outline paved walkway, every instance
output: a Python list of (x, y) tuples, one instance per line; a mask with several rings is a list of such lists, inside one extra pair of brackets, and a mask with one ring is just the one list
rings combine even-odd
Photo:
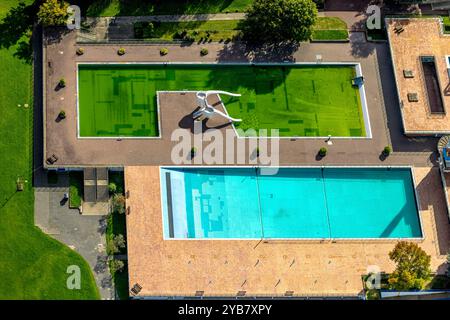
[[(116, 40), (129, 40), (134, 39), (134, 23), (139, 22), (176, 22), (199, 21), (237, 20), (241, 20), (245, 18), (245, 13), (231, 13), (227, 14), (206, 14), (184, 15), (163, 15), (141, 16), (100, 17), (87, 17), (85, 21), (85, 26), (90, 26), (80, 32), (78, 41), (81, 42)], [(318, 17), (338, 17), (345, 21), (350, 31), (360, 31), (364, 30), (364, 22), (366, 19), (366, 14), (356, 11), (320, 11)]]
[(142, 16), (132, 16), (110, 17), (104, 17), (107, 19), (116, 23), (129, 23), (149, 21), (170, 22), (195, 21), (206, 21), (229, 20), (239, 20), (244, 19), (246, 13), (229, 13), (227, 14), (221, 13), (217, 14), (206, 14), (184, 15), (164, 15)]
[(106, 253), (106, 241), (105, 237), (106, 227), (106, 220), (105, 216), (82, 216), (77, 209), (70, 209), (67, 202), (62, 201), (64, 193), (69, 192), (69, 181), (67, 173), (58, 174), (58, 183), (52, 186), (48, 185), (35, 188), (35, 224), (44, 232), (56, 239), (60, 241), (79, 253), (89, 264), (93, 272), (102, 299), (110, 300), (115, 298), (113, 282), (111, 278), (107, 264), (108, 257)]

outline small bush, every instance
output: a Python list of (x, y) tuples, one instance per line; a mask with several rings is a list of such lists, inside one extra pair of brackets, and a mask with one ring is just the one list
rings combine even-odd
[(120, 48), (117, 52), (118, 55), (121, 56), (125, 54), (126, 52), (127, 51), (123, 48)]
[(61, 110), (58, 115), (59, 120), (60, 119), (64, 119), (66, 118), (66, 114), (64, 110)]
[(76, 54), (79, 55), (79, 56), (84, 54), (84, 49), (83, 48), (79, 48), (76, 50)]
[(207, 48), (202, 48), (200, 52), (201, 56), (206, 56), (209, 52)]
[(58, 85), (60, 86), (58, 87), (64, 88), (66, 86), (66, 82), (64, 78), (63, 78), (61, 80), (60, 78)]
[(392, 151), (390, 146), (386, 146), (383, 150), (383, 154), (386, 156), (390, 155), (390, 154)]
[(325, 147), (321, 147), (323, 148), (320, 148), (319, 153), (319, 155), (323, 157), (324, 155), (325, 157), (327, 153), (327, 149)]
[(196, 147), (192, 147), (191, 150), (191, 156), (195, 156), (197, 152), (197, 148)]
[(160, 55), (163, 56), (167, 55), (169, 51), (167, 48), (161, 48), (160, 51)]
[(110, 269), (111, 273), (121, 272), (122, 271), (124, 267), (124, 263), (123, 261), (114, 259), (115, 260), (110, 261)]
[(117, 190), (117, 187), (115, 183), (111, 182), (112, 183), (109, 183), (108, 187), (110, 194), (115, 194)]
[(118, 213), (121, 214), (125, 213), (125, 197), (121, 194), (115, 194), (112, 199), (112, 207), (113, 211)]

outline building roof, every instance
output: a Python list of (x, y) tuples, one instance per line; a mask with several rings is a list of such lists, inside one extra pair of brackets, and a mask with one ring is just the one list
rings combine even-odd
[[(414, 19), (386, 19), (386, 23), (395, 75), (405, 134), (423, 134), (450, 133), (450, 80), (446, 60), (450, 54), (450, 35), (443, 34), (441, 22), (439, 18), (418, 18)], [(427, 92), (427, 85), (420, 57), (434, 57), (440, 93), (444, 106), (444, 112), (438, 113), (432, 112), (433, 108), (429, 101), (438, 99), (438, 95), (431, 97)], [(437, 87), (437, 83), (432, 84), (428, 80), (428, 84)], [(414, 97), (417, 96), (417, 101), (411, 101)]]

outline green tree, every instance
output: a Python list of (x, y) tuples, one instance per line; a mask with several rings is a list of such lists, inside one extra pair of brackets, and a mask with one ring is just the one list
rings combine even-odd
[(396, 244), (395, 248), (389, 253), (389, 258), (396, 263), (396, 269), (389, 277), (388, 281), (392, 289), (399, 290), (422, 289), (426, 281), (429, 280), (431, 272), (430, 265), (431, 257), (415, 243), (401, 241)]
[(37, 15), (40, 22), (45, 26), (58, 26), (65, 25), (69, 16), (67, 11), (69, 4), (63, 0), (46, 0), (40, 7)]
[(312, 32), (312, 28), (317, 19), (317, 8), (315, 3), (311, 0), (255, 0), (246, 12), (246, 18), (243, 23), (242, 27), (244, 35), (244, 39), (255, 42), (259, 41), (271, 43), (307, 41), (311, 36)]

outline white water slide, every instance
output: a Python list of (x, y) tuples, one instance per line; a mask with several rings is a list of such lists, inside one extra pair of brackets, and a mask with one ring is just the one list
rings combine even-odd
[(211, 118), (217, 115), (221, 116), (233, 122), (240, 122), (243, 120), (233, 118), (226, 114), (216, 109), (206, 101), (208, 96), (214, 94), (219, 95), (221, 94), (235, 97), (239, 97), (242, 95), (223, 91), (216, 90), (218, 91), (210, 90), (212, 91), (200, 91), (196, 93), (197, 102), (200, 108), (200, 109), (193, 114), (194, 119), (206, 117), (207, 118)]

